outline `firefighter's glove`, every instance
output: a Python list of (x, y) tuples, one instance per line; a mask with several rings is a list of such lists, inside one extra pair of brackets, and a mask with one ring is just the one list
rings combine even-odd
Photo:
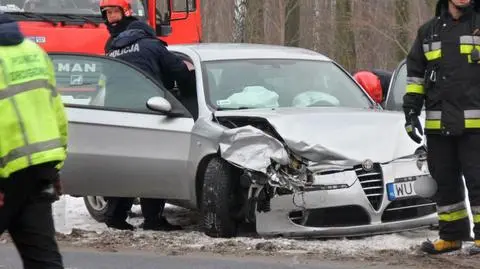
[(4, 205), (4, 195), (0, 190), (0, 207), (1, 209)]
[[(405, 112), (406, 123), (405, 124), (405, 129), (410, 138), (417, 143), (420, 144), (422, 140), (423, 133), (423, 129), (417, 114), (414, 110), (410, 110)], [(418, 131), (420, 135), (417, 134)]]

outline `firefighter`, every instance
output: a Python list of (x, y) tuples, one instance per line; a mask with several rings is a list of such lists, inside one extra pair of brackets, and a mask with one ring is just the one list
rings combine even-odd
[[(107, 55), (111, 57), (115, 57), (133, 64), (159, 80), (157, 81), (169, 89), (173, 89), (176, 80), (179, 85), (185, 85), (190, 82), (191, 75), (188, 68), (184, 62), (166, 49), (165, 44), (157, 38), (153, 29), (145, 23), (133, 18), (130, 3), (125, 0), (102, 0), (100, 3), (101, 12), (111, 33), (116, 33), (112, 38), (107, 46)], [(160, 217), (163, 211), (165, 204), (165, 200), (161, 199), (155, 199), (141, 198), (142, 213), (145, 219), (141, 226), (145, 230), (181, 230), (180, 226), (170, 224), (164, 217)], [(134, 228), (130, 224), (126, 223), (127, 211), (131, 207), (133, 199), (129, 198), (109, 198), (110, 201), (118, 206), (109, 206), (110, 211), (107, 215), (107, 225), (119, 228), (130, 229)], [(107, 92), (106, 100), (116, 99), (113, 95), (110, 99)]]
[(62, 259), (56, 240), (51, 205), (61, 194), (59, 172), (66, 158), (68, 124), (61, 97), (57, 92), (53, 64), (47, 54), (36, 44), (23, 36), (16, 22), (5, 14), (0, 14), (0, 159), (0, 234), (8, 230), (21, 256), (24, 268), (31, 269), (51, 269), (64, 268)]
[(383, 95), (381, 82), (378, 76), (371, 72), (367, 71), (360, 71), (354, 74), (354, 78), (365, 90), (374, 101), (379, 104), (381, 103), (383, 99)]
[[(474, 226), (474, 245), (469, 249), (471, 254), (480, 253), (480, 75), (480, 16), (479, 12), (480, 1), (460, 0), (438, 0), (435, 17), (420, 27), (407, 57), (407, 85), (403, 103), (406, 122), (405, 126), (407, 134), (417, 143), (421, 142), (424, 130), (428, 149), (428, 166), (431, 174), (438, 184), (438, 190), (435, 197), (439, 219), (439, 239), (422, 243), (421, 250), (428, 253), (436, 254), (459, 250), (462, 246), (462, 241), (471, 240), (471, 226), (467, 209), (472, 211)], [(462, 173), (465, 178), (469, 194), (470, 208), (467, 208), (465, 201), (465, 189), (462, 179)], [(426, 110), (426, 121), (423, 129), (419, 120), (419, 116), (424, 105)]]

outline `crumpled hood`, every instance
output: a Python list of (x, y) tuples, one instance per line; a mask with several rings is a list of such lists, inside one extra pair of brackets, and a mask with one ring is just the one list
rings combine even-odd
[(8, 46), (20, 44), (24, 39), (24, 37), (19, 28), (18, 23), (13, 20), (6, 14), (0, 14), (0, 46)]
[[(276, 130), (292, 151), (315, 162), (348, 165), (356, 165), (367, 159), (377, 162), (385, 163), (397, 158), (413, 154), (420, 145), (412, 141), (406, 133), (404, 127), (404, 114), (397, 112), (364, 110), (360, 109), (328, 108), (285, 108), (280, 109), (269, 109), (230, 111), (216, 111), (214, 115), (218, 117), (227, 116), (248, 116), (265, 118)], [(243, 134), (245, 138), (245, 130)]]
[(152, 27), (141, 21), (134, 21), (129, 24), (128, 29), (121, 33), (113, 40), (111, 45), (113, 49), (118, 49), (132, 44), (136, 42), (141, 39), (148, 38), (156, 38), (155, 32)]

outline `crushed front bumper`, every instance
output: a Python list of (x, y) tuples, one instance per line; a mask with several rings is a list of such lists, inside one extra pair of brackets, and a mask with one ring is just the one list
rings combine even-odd
[(316, 176), (315, 183), (307, 192), (277, 196), (272, 199), (269, 212), (256, 212), (256, 223), (257, 233), (262, 236), (307, 237), (342, 237), (367, 236), (430, 227), (438, 224), (438, 220), (435, 203), (430, 199), (417, 196), (406, 197), (390, 201), (388, 197), (387, 184), (397, 182), (398, 178), (425, 176), (425, 173), (420, 172), (414, 161), (400, 161), (384, 165), (376, 164), (376, 171), (365, 171), (360, 167), (351, 171), (339, 173), (334, 176)]

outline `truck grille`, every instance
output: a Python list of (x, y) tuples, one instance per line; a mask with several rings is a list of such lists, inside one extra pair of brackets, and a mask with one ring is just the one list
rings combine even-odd
[(355, 166), (355, 171), (358, 178), (365, 193), (373, 208), (377, 211), (380, 207), (382, 202), (384, 190), (383, 177), (381, 166), (377, 163), (375, 163), (371, 171), (367, 171), (360, 166)]

